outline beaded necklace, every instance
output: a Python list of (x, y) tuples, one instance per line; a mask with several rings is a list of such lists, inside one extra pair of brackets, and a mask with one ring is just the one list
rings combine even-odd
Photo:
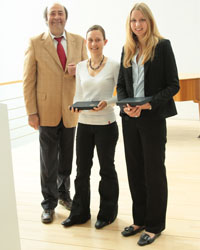
[(94, 68), (93, 66), (92, 68), (91, 61), (91, 57), (89, 61), (89, 66), (92, 70), (96, 70), (100, 68), (104, 60), (104, 54), (103, 57), (98, 66)]

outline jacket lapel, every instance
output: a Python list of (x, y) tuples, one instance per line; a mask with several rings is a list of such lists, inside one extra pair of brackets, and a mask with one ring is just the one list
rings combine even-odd
[[(74, 63), (72, 57), (73, 59), (73, 53), (77, 52), (76, 51), (75, 45), (75, 41), (73, 37), (72, 37), (70, 33), (66, 32), (67, 44), (67, 61), (66, 66), (67, 68), (67, 64)], [(66, 71), (66, 68), (65, 69)]]
[(132, 67), (132, 62), (130, 62), (131, 64), (131, 66), (126, 69), (127, 73), (128, 81), (130, 84), (130, 90), (129, 94), (130, 92), (130, 97), (133, 97), (134, 95), (133, 91), (134, 93), (133, 88), (133, 82)]
[(151, 59), (147, 61), (144, 65), (144, 80), (146, 77), (145, 78), (146, 75), (150, 65), (150, 61)]
[(49, 33), (45, 33), (42, 38), (44, 41), (44, 46), (45, 48), (48, 52), (51, 57), (53, 57), (53, 58), (58, 65), (63, 69), (59, 58), (55, 47), (51, 37), (50, 37)]

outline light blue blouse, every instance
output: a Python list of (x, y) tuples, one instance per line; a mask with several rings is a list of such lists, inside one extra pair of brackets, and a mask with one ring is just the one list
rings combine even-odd
[(144, 65), (142, 64), (143, 56), (140, 57), (138, 63), (137, 60), (137, 56), (139, 52), (138, 50), (137, 52), (134, 56), (132, 60), (132, 69), (133, 83), (134, 97), (144, 97)]

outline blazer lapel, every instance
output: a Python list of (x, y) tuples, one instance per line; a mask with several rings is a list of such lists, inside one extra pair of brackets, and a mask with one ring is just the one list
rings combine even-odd
[(127, 75), (129, 79), (129, 81), (133, 81), (132, 78), (132, 66), (131, 66), (127, 68)]
[(51, 57), (53, 57), (53, 58), (58, 65), (63, 69), (59, 58), (55, 47), (51, 37), (50, 37), (49, 33), (45, 33), (42, 38), (44, 41), (44, 46), (46, 50), (47, 50)]
[(150, 60), (148, 60), (144, 65), (144, 79), (146, 75), (150, 65)]
[(133, 86), (133, 82), (132, 67), (132, 62), (130, 62), (131, 64), (131, 66), (126, 69), (127, 73), (128, 81), (130, 84), (130, 91), (129, 94), (130, 92), (130, 97), (133, 97), (134, 95)]
[[(76, 63), (72, 61), (73, 53), (76, 53), (75, 43), (76, 44), (74, 39), (71, 35), (70, 33), (66, 32), (67, 44), (67, 61), (66, 66), (67, 68), (67, 64), (74, 63)], [(66, 71), (66, 68), (65, 69)]]

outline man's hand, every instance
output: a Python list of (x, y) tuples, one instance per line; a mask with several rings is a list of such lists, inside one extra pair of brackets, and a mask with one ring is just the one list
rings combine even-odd
[(31, 114), (33, 115), (29, 115), (28, 118), (28, 122), (31, 127), (32, 127), (36, 130), (38, 130), (40, 124), (39, 123), (39, 118), (38, 114)]
[(68, 71), (69, 75), (74, 76), (76, 72), (76, 64), (75, 63), (71, 63), (67, 65), (68, 69)]

